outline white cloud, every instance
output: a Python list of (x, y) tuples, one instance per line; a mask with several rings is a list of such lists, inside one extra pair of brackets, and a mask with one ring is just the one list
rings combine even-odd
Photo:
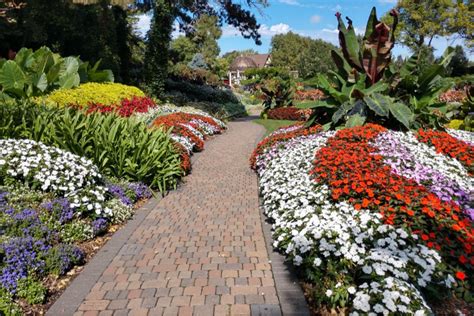
[[(282, 23), (281, 23), (269, 26), (263, 23), (260, 27), (259, 32), (262, 36), (263, 37), (271, 37), (278, 34), (285, 34), (292, 30), (291, 29), (289, 25)], [(225, 37), (237, 36), (241, 35), (241, 34), (238, 29), (232, 26), (225, 26), (222, 30), (222, 36)]]
[(301, 4), (297, 1), (299, 0), (279, 0), (279, 2), (284, 4), (291, 5), (295, 5), (299, 6)]
[(338, 4), (336, 6), (332, 8), (333, 11), (337, 11), (338, 12), (342, 10), (342, 6)]
[(310, 19), (310, 22), (314, 24), (316, 24), (320, 22), (321, 20), (321, 16), (317, 15), (313, 15)]
[(146, 14), (146, 13), (138, 16), (138, 20), (136, 22), (134, 26), (135, 29), (141, 37), (145, 37), (150, 27), (152, 16), (151, 14)]
[(269, 27), (267, 25), (263, 24), (261, 26), (259, 30), (260, 34), (263, 36), (272, 36), (278, 34), (285, 34), (292, 30), (291, 29), (289, 25), (282, 23), (278, 23), (280, 24), (276, 24)]

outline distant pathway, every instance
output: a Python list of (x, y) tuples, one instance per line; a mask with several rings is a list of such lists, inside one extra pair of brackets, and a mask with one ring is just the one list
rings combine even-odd
[(228, 131), (207, 143), (204, 152), (195, 155), (192, 174), (184, 179), (185, 184), (157, 203), (148, 205), (148, 211), (139, 211), (135, 219), (115, 235), (87, 266), (50, 310), (47, 315), (248, 315), (281, 315), (281, 309), (264, 237), (259, 209), (257, 178), (248, 166), (248, 159), (257, 142), (264, 132), (262, 127), (249, 121), (243, 120), (230, 123)]

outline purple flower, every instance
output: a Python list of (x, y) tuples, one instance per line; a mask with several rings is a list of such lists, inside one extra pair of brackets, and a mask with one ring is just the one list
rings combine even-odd
[(62, 224), (69, 222), (73, 218), (75, 213), (75, 209), (71, 207), (71, 203), (65, 198), (57, 199), (43, 203), (41, 206), (45, 209), (55, 218)]
[(127, 196), (124, 188), (119, 185), (115, 184), (108, 184), (107, 186), (109, 191), (112, 195), (118, 199), (124, 204), (129, 206), (133, 204), (133, 201)]
[(84, 260), (84, 252), (78, 247), (74, 245), (65, 244), (61, 244), (49, 250), (47, 261), (49, 270), (59, 275), (63, 275), (69, 271), (74, 265), (81, 264)]
[(106, 219), (102, 218), (98, 218), (92, 222), (92, 226), (94, 234), (94, 235), (98, 235), (106, 231), (106, 230), (108, 226), (108, 222)]
[(152, 195), (152, 191), (149, 189), (150, 188), (143, 183), (139, 182), (135, 183), (130, 183), (128, 186), (129, 189), (135, 192), (136, 200), (145, 199), (150, 198)]
[(35, 239), (30, 236), (26, 237), (14, 238), (2, 244), (0, 247), (4, 255), (3, 262), (4, 266), (0, 273), (0, 279), (1, 285), (12, 293), (15, 293), (18, 280), (27, 277), (29, 273), (34, 272), (41, 274), (43, 273), (44, 261), (42, 258), (46, 252), (51, 248), (44, 240)]

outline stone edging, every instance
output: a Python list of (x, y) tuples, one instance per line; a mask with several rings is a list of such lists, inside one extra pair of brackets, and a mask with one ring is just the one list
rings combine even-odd
[[(293, 267), (290, 263), (286, 262), (284, 256), (279, 253), (273, 248), (272, 229), (272, 225), (266, 220), (266, 216), (263, 212), (262, 204), (260, 202), (260, 213), (261, 223), (271, 267), (281, 309), (283, 316), (307, 316), (311, 315), (310, 311), (308, 306), (302, 289)], [(255, 147), (263, 136), (265, 130), (255, 144)]]
[(80, 273), (72, 282), (65, 291), (53, 305), (49, 309), (46, 314), (50, 316), (68, 316), (73, 315), (102, 275), (102, 274), (130, 237), (140, 224), (144, 221), (151, 211), (155, 208), (159, 201), (157, 198), (152, 198), (143, 206), (135, 211), (134, 216), (126, 225), (116, 232), (108, 242), (97, 252)]

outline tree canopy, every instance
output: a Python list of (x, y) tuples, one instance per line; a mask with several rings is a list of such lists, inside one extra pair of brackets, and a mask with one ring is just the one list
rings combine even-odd
[(304, 78), (312, 77), (318, 73), (324, 73), (333, 68), (333, 63), (331, 57), (331, 49), (338, 49), (332, 44), (319, 39), (313, 39), (290, 32), (289, 33), (276, 35), (272, 38), (271, 44), (272, 64), (276, 67), (280, 67), (292, 71), (298, 71), (299, 75)]
[[(432, 40), (438, 36), (447, 36), (456, 35), (464, 39), (467, 46), (472, 47), (473, 43), (474, 25), (472, 22), (474, 17), (474, 5), (472, 1), (432, 0), (398, 0), (396, 7), (399, 12), (399, 26), (396, 33), (397, 39), (403, 44), (417, 52), (424, 45), (431, 47)], [(388, 13), (382, 20), (389, 19)]]

